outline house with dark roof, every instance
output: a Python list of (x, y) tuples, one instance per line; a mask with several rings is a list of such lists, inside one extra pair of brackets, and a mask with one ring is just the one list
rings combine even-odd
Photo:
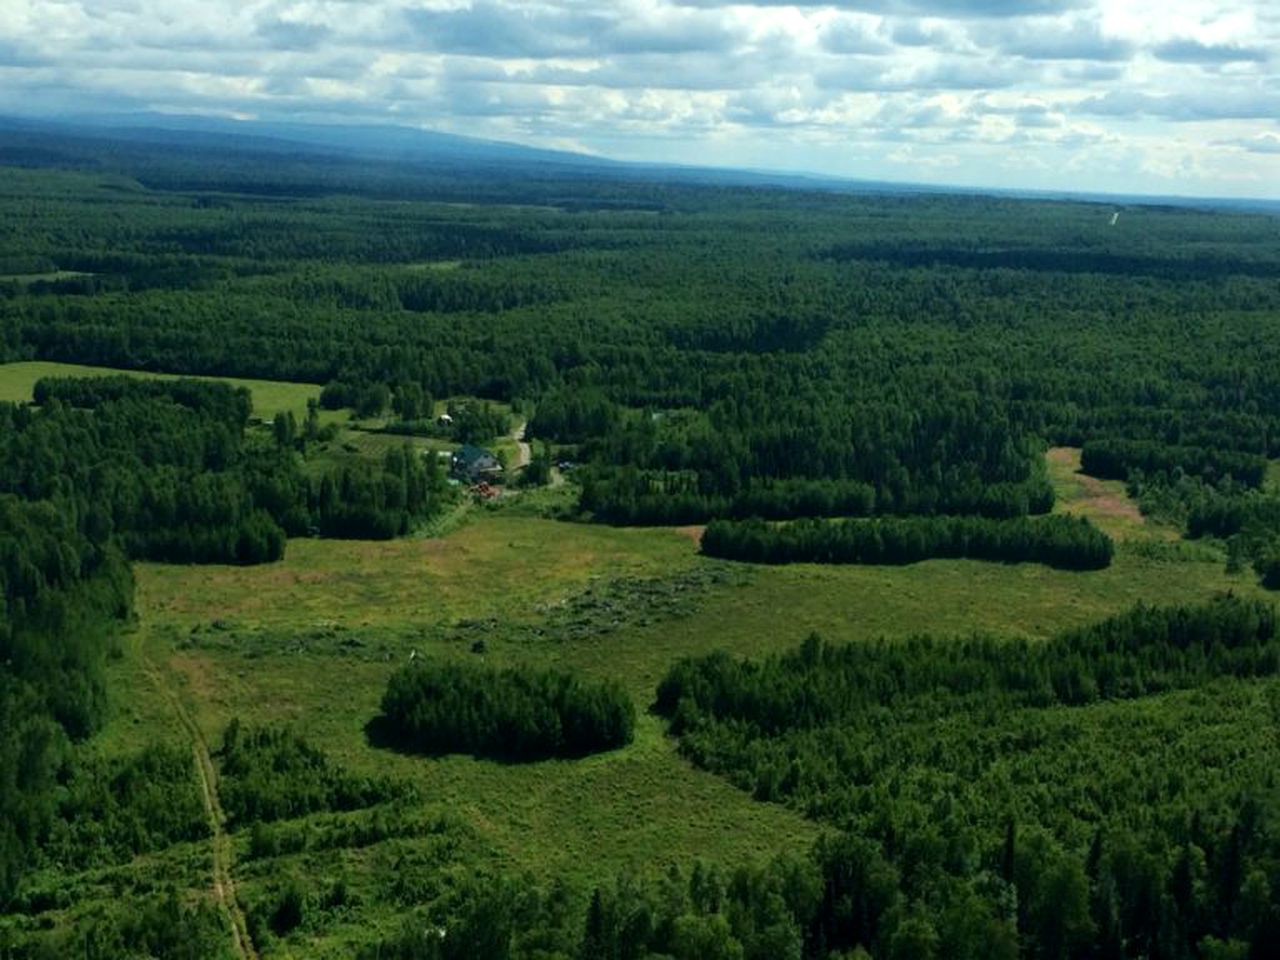
[(450, 472), (451, 476), (457, 479), (472, 483), (482, 480), (494, 480), (504, 472), (501, 463), (495, 454), (483, 448), (468, 444), (461, 447), (452, 454)]

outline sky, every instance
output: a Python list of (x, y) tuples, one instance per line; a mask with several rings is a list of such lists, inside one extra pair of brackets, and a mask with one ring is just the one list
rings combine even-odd
[(1280, 0), (864, 0), (728, 3), (711, 0), (462, 0), (401, 2), (397, 0), (0, 0), (0, 112), (24, 115), (144, 111), (314, 122), (392, 123), (627, 159), (807, 172), (879, 180), (971, 186), (1280, 199)]

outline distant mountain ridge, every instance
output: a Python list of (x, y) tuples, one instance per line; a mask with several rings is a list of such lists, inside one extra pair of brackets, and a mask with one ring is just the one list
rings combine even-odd
[(192, 145), (203, 141), (267, 150), (296, 150), (300, 147), (312, 148), (306, 152), (331, 152), (396, 160), (450, 159), (524, 161), (581, 165), (611, 165), (615, 162), (588, 155), (392, 125), (338, 125), (268, 122), (217, 117), (136, 113), (62, 117), (46, 119), (0, 117), (0, 132), (6, 129), (66, 136), (81, 135), (147, 143)]
[[(544, 148), (396, 125), (294, 123), (144, 112), (39, 118), (0, 116), (0, 137), (6, 130), (65, 141), (81, 139), (189, 148), (200, 146), (268, 153), (374, 159), (402, 166), (413, 164), (473, 165), (511, 168), (526, 164), (523, 171), (612, 177), (621, 180), (668, 180), (681, 183), (902, 192), (931, 191), (938, 188), (810, 174), (627, 161), (590, 154)], [(0, 163), (7, 156), (0, 141)]]
[(1280, 215), (1280, 201), (1152, 196), (1124, 196), (1057, 190), (1010, 190), (866, 180), (809, 173), (624, 161), (587, 153), (559, 150), (391, 124), (333, 124), (234, 119), (227, 117), (140, 112), (39, 118), (0, 116), (0, 163), (54, 163), (59, 158), (84, 161), (97, 149), (108, 151), (128, 146), (268, 154), (300, 160), (375, 160), (404, 172), (417, 168), (476, 173), (501, 170), (522, 176), (565, 178), (586, 177), (636, 182), (902, 194), (941, 193), (1072, 200), (1119, 204), (1158, 204), (1246, 209)]

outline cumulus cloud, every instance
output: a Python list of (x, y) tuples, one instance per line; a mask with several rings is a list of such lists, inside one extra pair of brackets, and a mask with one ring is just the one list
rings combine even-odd
[(1205, 43), (1193, 38), (1179, 38), (1153, 47), (1153, 54), (1159, 59), (1174, 63), (1207, 64), (1220, 64), (1240, 62), (1263, 63), (1269, 58), (1267, 52), (1259, 48), (1229, 43), (1217, 44)]
[(1156, 118), (1178, 122), (1194, 122), (1216, 120), (1255, 120), (1272, 119), (1280, 115), (1280, 93), (1241, 94), (1232, 92), (1203, 91), (1178, 95), (1155, 95), (1137, 91), (1113, 91), (1099, 96), (1087, 98), (1075, 105), (1076, 111), (1100, 116)]
[(950, 171), (963, 182), (1046, 187), (1068, 170), (1096, 177), (1089, 187), (1195, 192), (1280, 190), (1280, 162), (1275, 133), (1258, 129), (1280, 117), (1280, 14), (1269, 0), (832, 0), (59, 0), (7, 0), (0, 22), (0, 112), (77, 112), (122, 109), (406, 124), (534, 143), (579, 143), (598, 153), (641, 159), (785, 167), (882, 179), (929, 179)]
[(1026, 23), (992, 37), (999, 52), (1034, 60), (1113, 61), (1127, 60), (1135, 53), (1136, 45), (1128, 39), (1104, 34), (1096, 20), (1070, 20)]
[(1232, 140), (1218, 141), (1218, 145), (1236, 147), (1247, 152), (1268, 155), (1280, 155), (1280, 135), (1271, 133), (1263, 133), (1252, 137)]

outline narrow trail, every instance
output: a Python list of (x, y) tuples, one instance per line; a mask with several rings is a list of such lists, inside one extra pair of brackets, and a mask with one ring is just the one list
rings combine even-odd
[(212, 877), (214, 894), (231, 927), (236, 953), (243, 960), (257, 960), (257, 954), (248, 931), (247, 922), (236, 896), (232, 873), (233, 853), (231, 839), (225, 829), (226, 818), (217, 793), (217, 776), (206, 738), (170, 681), (169, 671), (151, 660), (145, 639), (140, 645), (142, 663), (149, 678), (170, 705), (190, 739), (199, 777), (203, 801), (212, 832), (211, 842), (213, 865)]

